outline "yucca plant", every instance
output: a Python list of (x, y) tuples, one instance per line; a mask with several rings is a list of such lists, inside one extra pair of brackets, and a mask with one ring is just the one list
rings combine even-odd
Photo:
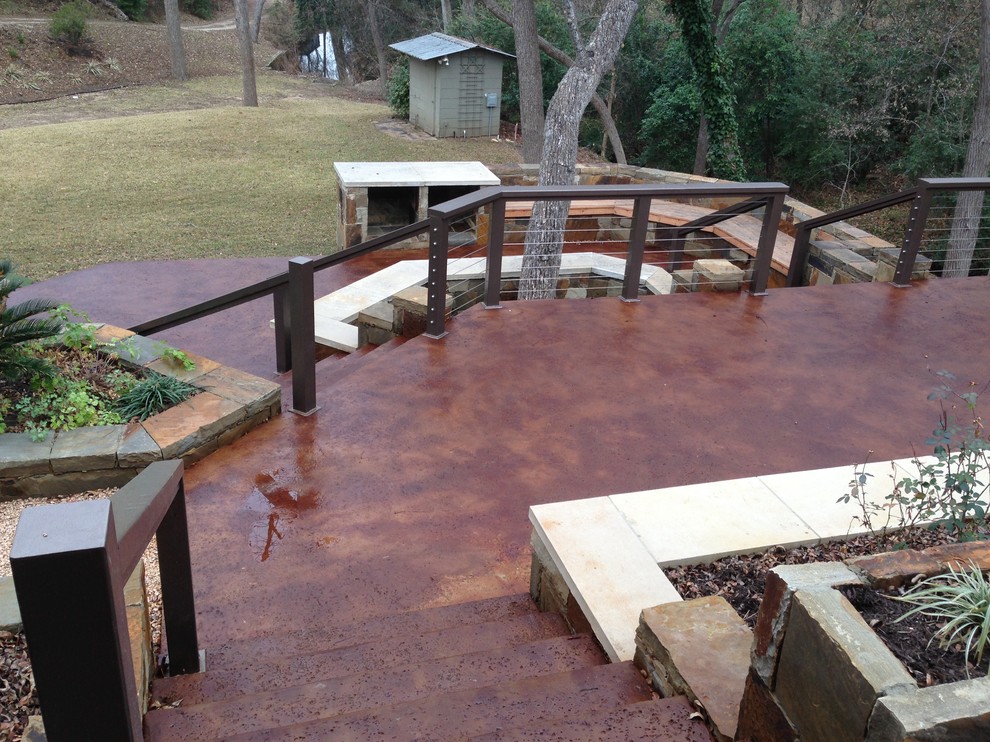
[(14, 291), (27, 283), (27, 279), (15, 274), (10, 259), (0, 259), (0, 376), (9, 379), (15, 379), (26, 373), (45, 373), (49, 368), (47, 363), (25, 352), (24, 343), (57, 335), (62, 329), (61, 321), (50, 318), (39, 318), (35, 316), (57, 308), (57, 303), (43, 299), (35, 299), (8, 306), (8, 299)]
[(904, 595), (893, 598), (916, 606), (900, 617), (899, 621), (916, 614), (934, 617), (945, 622), (932, 638), (932, 642), (938, 637), (941, 648), (947, 647), (958, 642), (964, 642), (967, 657), (973, 657), (976, 665), (980, 664), (985, 649), (990, 641), (990, 583), (979, 566), (971, 562), (971, 570), (961, 568), (957, 572), (950, 563), (948, 574), (934, 576), (921, 581)]
[(124, 421), (136, 418), (142, 421), (163, 410), (180, 403), (189, 397), (199, 392), (198, 388), (174, 377), (152, 372), (145, 378), (140, 380), (118, 398), (115, 403), (115, 409)]

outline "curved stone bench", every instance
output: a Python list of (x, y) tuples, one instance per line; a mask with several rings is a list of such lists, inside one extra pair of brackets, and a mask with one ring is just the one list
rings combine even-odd
[(281, 388), (277, 383), (254, 376), (193, 354), (187, 354), (197, 365), (190, 371), (175, 367), (161, 356), (166, 344), (110, 325), (97, 325), (96, 340), (114, 345), (125, 362), (179, 378), (201, 389), (200, 393), (182, 403), (140, 423), (87, 427), (50, 434), (43, 441), (33, 441), (28, 433), (0, 434), (0, 499), (62, 495), (98, 488), (121, 486), (152, 461), (181, 458), (187, 463), (197, 461), (281, 412)]

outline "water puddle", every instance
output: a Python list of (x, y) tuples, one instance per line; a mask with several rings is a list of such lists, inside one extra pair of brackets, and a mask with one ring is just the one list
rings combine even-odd
[(318, 503), (319, 492), (312, 488), (296, 489), (291, 485), (295, 477), (284, 469), (279, 468), (269, 473), (260, 473), (255, 478), (254, 486), (245, 503), (245, 508), (259, 517), (252, 524), (248, 538), (250, 548), (260, 561), (267, 561), (277, 549), (301, 512), (314, 509)]

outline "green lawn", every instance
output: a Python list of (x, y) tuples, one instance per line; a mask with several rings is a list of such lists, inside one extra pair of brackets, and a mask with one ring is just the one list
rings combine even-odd
[[(373, 123), (390, 115), (384, 106), (331, 98), (263, 97), (262, 108), (216, 107), (0, 130), (3, 247), (0, 254), (11, 257), (23, 275), (39, 280), (101, 262), (158, 259), (323, 254), (335, 250), (335, 227), (338, 208), (333, 161), (479, 160), (488, 163), (518, 160), (516, 148), (484, 139), (413, 142), (381, 134)], [(162, 88), (162, 96), (176, 95), (176, 87)]]

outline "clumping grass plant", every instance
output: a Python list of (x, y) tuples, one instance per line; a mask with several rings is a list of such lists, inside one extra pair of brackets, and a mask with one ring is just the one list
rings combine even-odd
[(969, 569), (961, 568), (957, 571), (950, 563), (948, 574), (934, 576), (921, 581), (904, 595), (893, 599), (916, 606), (896, 620), (903, 620), (915, 614), (930, 616), (945, 622), (931, 639), (938, 639), (941, 647), (945, 648), (957, 643), (963, 643), (967, 656), (972, 658), (977, 666), (981, 663), (985, 649), (990, 641), (990, 583), (982, 570), (971, 561)]
[(153, 415), (181, 402), (198, 392), (198, 388), (174, 377), (152, 372), (147, 377), (137, 382), (116, 400), (115, 408), (122, 420), (131, 420), (136, 418), (142, 421)]

